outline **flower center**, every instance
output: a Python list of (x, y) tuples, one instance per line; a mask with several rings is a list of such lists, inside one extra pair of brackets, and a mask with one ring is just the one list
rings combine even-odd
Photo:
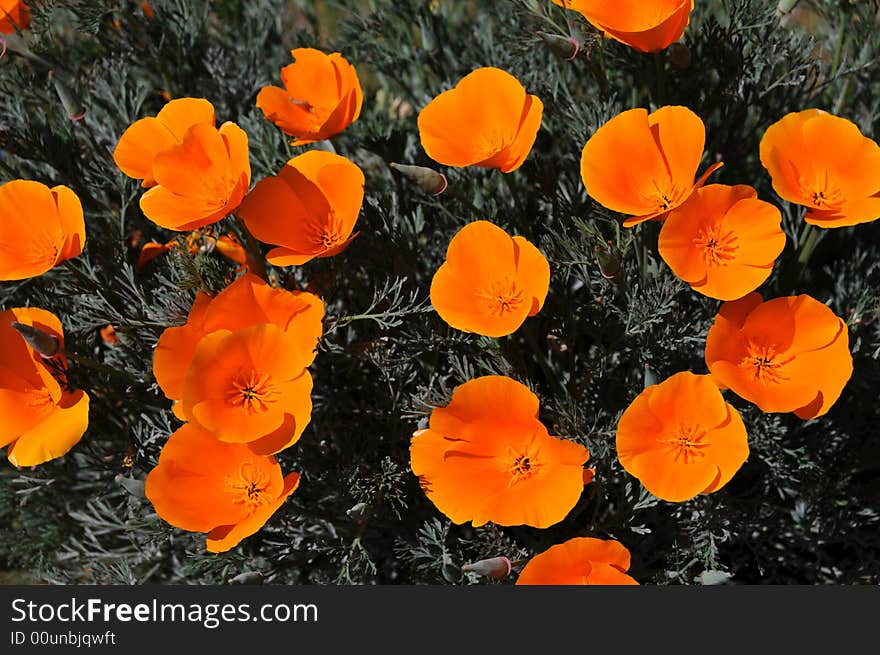
[(224, 482), (226, 492), (233, 496), (233, 502), (237, 504), (245, 504), (251, 512), (260, 506), (272, 502), (266, 493), (270, 483), (270, 479), (263, 469), (246, 460), (240, 466), (238, 475), (225, 475)]
[(716, 268), (725, 266), (735, 258), (735, 254), (738, 249), (737, 238), (732, 231), (723, 231), (717, 226), (710, 226), (701, 230), (699, 236), (692, 241), (701, 250), (706, 266)]
[(328, 214), (325, 221), (315, 220), (312, 224), (313, 234), (315, 234), (315, 247), (318, 252), (327, 251), (338, 245), (345, 240), (345, 236), (343, 232), (342, 220), (338, 219), (334, 211), (331, 210)]
[(706, 439), (706, 432), (699, 426), (681, 424), (671, 437), (659, 440), (673, 456), (673, 461), (683, 460), (684, 464), (691, 464), (705, 457), (705, 449), (711, 445)]
[(43, 387), (33, 389), (27, 394), (27, 398), (25, 405), (37, 412), (55, 404), (48, 388)]
[(526, 448), (519, 447), (515, 449), (509, 446), (507, 455), (509, 464), (507, 470), (511, 477), (509, 486), (512, 486), (519, 482), (527, 480), (531, 477), (539, 472), (542, 466), (538, 459), (536, 448), (530, 443)]
[(779, 384), (791, 379), (781, 373), (781, 369), (789, 360), (781, 358), (775, 347), (771, 345), (765, 345), (749, 342), (745, 355), (740, 362), (739, 366), (747, 371), (753, 381), (765, 384)]
[(506, 278), (502, 281), (497, 281), (493, 283), (482, 293), (478, 294), (478, 297), (484, 300), (486, 306), (491, 314), (501, 316), (507, 313), (516, 311), (523, 301), (523, 291), (518, 288), (515, 283)]
[(275, 403), (279, 394), (268, 375), (252, 371), (247, 373), (241, 373), (232, 381), (232, 385), (227, 394), (227, 400), (233, 407), (241, 407), (250, 414), (261, 413), (268, 411), (271, 404)]
[(812, 205), (817, 208), (826, 210), (840, 207), (844, 204), (845, 199), (840, 189), (829, 180), (828, 173), (826, 170), (823, 180), (819, 181), (800, 178), (799, 183), (806, 197)]
[(681, 203), (683, 192), (672, 182), (662, 188), (656, 181), (652, 181), (655, 189), (654, 193), (645, 196), (648, 201), (655, 203), (657, 207), (657, 211), (665, 212)]

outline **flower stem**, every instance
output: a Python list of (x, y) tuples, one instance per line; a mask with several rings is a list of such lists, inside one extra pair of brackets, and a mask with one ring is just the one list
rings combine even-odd
[(259, 243), (247, 228), (243, 220), (236, 215), (234, 219), (243, 237), (244, 245), (250, 256), (249, 261), (252, 265), (254, 269), (252, 272), (264, 280), (268, 282), (268, 276), (266, 268), (266, 263), (261, 250)]
[(807, 226), (799, 239), (798, 270), (797, 278), (800, 279), (820, 241), (824, 238), (824, 233), (811, 224), (807, 224)]
[(88, 357), (75, 354), (65, 350), (62, 354), (69, 360), (77, 364), (108, 375), (122, 379), (130, 383), (141, 385), (145, 383), (143, 381), (118, 369), (96, 361)]

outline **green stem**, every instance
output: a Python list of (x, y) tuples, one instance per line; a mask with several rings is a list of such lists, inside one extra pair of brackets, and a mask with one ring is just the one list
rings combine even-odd
[(266, 268), (266, 263), (261, 250), (259, 243), (247, 228), (243, 220), (239, 217), (235, 216), (235, 221), (243, 237), (245, 247), (249, 253), (251, 261), (255, 270), (251, 271), (256, 275), (268, 282), (268, 276)]
[(824, 233), (811, 224), (807, 224), (807, 226), (799, 241), (798, 268), (798, 280), (806, 268), (817, 246), (824, 236)]
[(604, 43), (605, 41), (604, 37), (600, 37), (598, 43), (598, 50), (599, 56), (598, 61), (598, 65), (591, 63), (591, 69), (598, 83), (602, 97), (607, 98), (610, 93), (610, 85), (607, 76)]
[(62, 354), (68, 359), (80, 365), (91, 369), (126, 381), (133, 384), (144, 385), (143, 381), (118, 369), (96, 361), (90, 358), (72, 353), (65, 350)]
[(846, 39), (846, 10), (841, 9), (840, 16), (840, 29), (838, 35), (838, 39), (832, 61), (831, 74), (832, 78), (836, 76), (838, 72), (842, 57), (843, 49)]
[(655, 103), (658, 107), (664, 105), (666, 86), (665, 82), (666, 74), (665, 64), (662, 58), (662, 53), (658, 52), (652, 55), (654, 61), (654, 65), (656, 78), (656, 92)]

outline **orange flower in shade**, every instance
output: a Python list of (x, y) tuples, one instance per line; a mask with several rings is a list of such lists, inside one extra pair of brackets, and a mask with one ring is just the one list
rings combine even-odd
[[(66, 454), (82, 437), (88, 425), (89, 397), (84, 391), (69, 389), (67, 381), (67, 360), (63, 353), (63, 330), (58, 318), (46, 310), (34, 308), (18, 308), (0, 312), (0, 442), (0, 447), (8, 446), (7, 457), (15, 466), (34, 466)], [(34, 350), (14, 327), (12, 323), (18, 323), (41, 331), (58, 353), (50, 357), (42, 355)]]
[(805, 222), (825, 228), (849, 226), (880, 219), (880, 145), (862, 134), (856, 125), (847, 120), (816, 109), (789, 114), (768, 128), (760, 143), (760, 160), (771, 176), (774, 189), (784, 199), (807, 207)]
[(617, 541), (583, 537), (571, 539), (561, 544), (553, 546), (532, 558), (520, 572), (516, 585), (639, 585), (636, 581), (626, 573), (630, 566), (630, 552)]
[(257, 455), (245, 446), (219, 441), (211, 434), (187, 423), (172, 434), (162, 449), (157, 466), (146, 476), (145, 493), (160, 517), (175, 527), (194, 532), (207, 532), (207, 551), (224, 552), (234, 547), (243, 539), (257, 532), (297, 488), (301, 476), (295, 472), (283, 477), (275, 457)]
[(552, 0), (555, 4), (574, 10), (582, 14), (591, 24), (604, 33), (606, 37), (614, 39), (643, 52), (656, 52), (664, 49), (674, 42), (681, 38), (689, 22), (690, 14), (694, 7), (694, 0), (577, 0)]
[(544, 528), (561, 521), (576, 504), (584, 487), (584, 464), (590, 456), (587, 449), (576, 443), (551, 436), (538, 418), (539, 399), (523, 384), (504, 376), (486, 376), (471, 380), (456, 388), (448, 407), (433, 409), (428, 428), (415, 433), (410, 446), (411, 467), (430, 500), (456, 524), (470, 520), (476, 527), (491, 521), (500, 525), (527, 525)]
[(548, 262), (536, 247), (521, 236), (511, 237), (502, 229), (487, 221), (475, 221), (462, 228), (452, 239), (447, 249), (446, 260), (434, 275), (430, 292), (431, 302), (441, 318), (454, 328), (487, 336), (498, 337), (508, 335), (517, 330), (527, 317), (536, 315), (541, 309), (549, 288), (550, 271)]
[(72, 190), (65, 186), (48, 187), (38, 182), (23, 180), (13, 180), (0, 186), (0, 280), (4, 281), (24, 279), (39, 276), (64, 261), (79, 256), (82, 252), (86, 236), (83, 212), (79, 198)]
[(599, 128), (586, 143), (581, 157), (581, 175), (588, 194), (606, 208), (632, 216), (622, 224), (629, 227), (648, 220), (662, 217), (669, 211), (683, 204), (695, 190), (703, 185), (710, 174), (722, 166), (721, 162), (711, 165), (699, 180), (693, 182), (704, 152), (705, 130), (702, 120), (688, 108), (679, 106), (666, 106), (650, 114), (644, 109), (638, 108), (622, 112)]
[(746, 430), (738, 412), (726, 402), (710, 376), (681, 372), (660, 383), (645, 388), (622, 414), (617, 427), (616, 444), (619, 461), (625, 470), (638, 479), (648, 491), (659, 498), (674, 502), (685, 501), (697, 495), (715, 492), (730, 480), (747, 458), (749, 453)]
[(249, 186), (251, 174), (246, 133), (234, 123), (226, 122), (219, 129), (214, 126), (214, 110), (210, 103), (202, 99), (185, 98), (171, 101), (155, 118), (141, 119), (128, 128), (121, 138), (113, 157), (122, 171), (131, 177), (144, 178), (144, 186), (152, 187), (141, 197), (140, 206), (145, 215), (159, 226), (180, 231), (190, 230), (215, 222), (234, 212), (242, 201)]
[(802, 419), (811, 419), (825, 414), (839, 397), (853, 370), (847, 325), (829, 307), (807, 295), (776, 298), (764, 302), (760, 294), (752, 293), (737, 301), (724, 303), (707, 335), (705, 355), (706, 362), (715, 381), (756, 405), (765, 412), (793, 412)]
[(301, 265), (312, 259), (333, 256), (344, 250), (356, 236), (352, 232), (360, 211), (364, 194), (364, 175), (359, 167), (344, 157), (326, 151), (312, 150), (290, 160), (277, 175), (261, 180), (249, 194), (239, 211), (249, 230), (260, 241), (278, 245), (267, 254), (268, 261), (277, 266)]
[(417, 120), (422, 145), (429, 157), (441, 164), (458, 167), (477, 166), (500, 169), (503, 173), (509, 173), (520, 167), (530, 152), (541, 124), (543, 104), (537, 96), (529, 94), (514, 76), (497, 68), (488, 67), (475, 70), (460, 80), (456, 87), (437, 96), (420, 113)]
[(270, 86), (262, 87), (257, 96), (256, 105), (268, 119), (288, 135), (295, 138), (290, 145), (299, 146), (329, 138), (341, 132), (359, 117), (363, 102), (363, 93), (354, 67), (339, 53), (326, 54), (312, 48), (300, 48), (290, 51), (295, 61), (281, 69), (281, 78), (285, 88)]
[(30, 22), (30, 13), (28, 5), (20, 0), (0, 0), (0, 33), (9, 34), (14, 33), (18, 30), (26, 29)]
[(774, 262), (784, 249), (786, 238), (781, 228), (781, 214), (776, 207), (758, 199), (756, 191), (750, 186), (709, 185), (696, 190), (688, 201), (667, 215), (659, 236), (659, 253), (676, 275), (701, 294), (721, 300), (735, 300), (754, 290), (768, 278), (772, 271)]
[[(226, 440), (249, 441), (249, 448), (260, 454), (276, 453), (297, 441), (310, 420), (311, 404), (311, 378), (306, 368), (314, 361), (315, 350), (323, 329), (324, 308), (321, 299), (310, 293), (273, 288), (255, 275), (245, 274), (213, 298), (202, 292), (198, 293), (185, 325), (166, 329), (161, 336), (154, 352), (153, 371), (158, 384), (168, 398), (179, 402), (174, 405), (175, 414), (183, 420), (212, 421), (195, 407), (201, 402), (216, 398), (212, 394), (216, 387), (202, 387), (202, 383), (218, 384), (217, 377), (233, 359), (241, 365), (244, 377), (254, 374), (253, 380), (232, 376), (228, 379), (227, 400), (236, 411), (263, 416), (254, 420), (244, 416), (238, 424), (219, 427)], [(262, 353), (258, 348), (276, 343), (290, 366), (299, 367), (279, 372), (274, 368), (262, 370), (263, 364), (272, 365), (266, 360), (255, 361), (250, 355)], [(281, 384), (286, 395), (270, 394), (271, 403), (257, 403), (268, 389), (266, 376), (271, 376), (274, 388)], [(215, 366), (216, 370), (205, 373), (211, 380), (190, 380), (191, 370), (197, 364), (201, 366)], [(282, 421), (273, 433), (255, 434), (265, 425), (278, 420), (277, 410), (282, 410)], [(283, 335), (271, 330), (245, 332), (241, 330), (268, 325), (278, 329)], [(231, 339), (221, 342), (230, 348), (230, 355), (219, 352), (220, 337)], [(208, 360), (215, 356), (230, 361), (211, 365)], [(204, 344), (198, 362), (195, 355)], [(244, 352), (251, 345), (254, 351)]]

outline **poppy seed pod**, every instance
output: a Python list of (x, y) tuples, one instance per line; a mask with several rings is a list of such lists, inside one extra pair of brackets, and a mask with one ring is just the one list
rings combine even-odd
[(419, 188), (433, 195), (440, 195), (445, 192), (448, 186), (447, 178), (442, 174), (430, 168), (420, 166), (406, 165), (393, 162), (389, 164), (391, 168), (401, 173), (406, 177), (416, 183)]
[(549, 34), (538, 30), (536, 33), (555, 55), (566, 61), (572, 61), (577, 55), (580, 50), (580, 44), (575, 39), (554, 34)]
[(45, 358), (51, 358), (58, 354), (60, 350), (60, 345), (58, 339), (53, 335), (49, 334), (38, 328), (18, 322), (12, 322), (11, 325), (33, 349)]
[(505, 579), (511, 573), (511, 562), (506, 556), (499, 556), (463, 565), (461, 568), (462, 572), (475, 574), (497, 580)]

